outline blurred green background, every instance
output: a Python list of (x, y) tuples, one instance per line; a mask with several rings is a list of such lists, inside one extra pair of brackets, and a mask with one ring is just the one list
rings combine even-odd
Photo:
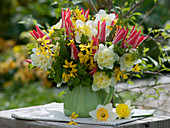
[[(24, 60), (28, 58), (27, 53), (27, 44), (35, 41), (28, 32), (34, 28), (37, 23), (41, 28), (47, 28), (57, 23), (61, 17), (60, 18), (61, 9), (69, 7), (70, 8), (76, 8), (77, 5), (85, 9), (91, 9), (90, 14), (95, 14), (95, 9), (99, 10), (100, 9), (108, 9), (108, 5), (104, 5), (106, 4), (105, 0), (91, 0), (96, 9), (89, 5), (89, 0), (68, 0), (70, 1), (64, 0), (1, 0), (0, 9), (0, 110), (22, 107), (35, 105), (49, 103), (54, 101), (57, 102), (63, 102), (63, 90), (57, 92), (56, 84), (47, 78), (47, 74), (39, 69), (29, 70), (28, 65)], [(148, 28), (157, 29), (163, 29), (170, 20), (170, 7), (169, 9), (170, 1), (168, 0), (161, 0), (158, 5), (144, 22), (140, 26), (145, 34), (148, 34)], [(156, 4), (157, 0), (146, 0), (138, 7), (136, 11), (141, 13), (141, 15), (135, 17), (135, 22), (138, 23), (144, 18), (153, 7)], [(160, 51), (159, 47), (156, 46), (158, 45), (151, 40), (145, 44), (144, 42), (143, 46), (151, 49), (157, 47), (148, 54), (157, 61)], [(122, 7), (126, 8), (126, 5), (120, 0), (113, 0), (113, 11), (119, 13), (118, 7)], [(129, 4), (133, 2), (133, 0), (128, 0)], [(166, 41), (169, 46), (168, 40)], [(136, 0), (137, 3), (140, 0)]]

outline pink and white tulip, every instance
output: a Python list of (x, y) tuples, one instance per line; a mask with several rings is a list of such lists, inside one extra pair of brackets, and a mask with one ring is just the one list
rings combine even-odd
[(78, 56), (79, 52), (75, 45), (76, 44), (71, 44), (71, 59), (75, 60), (79, 58)]
[(46, 40), (50, 40), (50, 42), (46, 44), (51, 44), (52, 40), (46, 35), (44, 34), (40, 28), (36, 25), (36, 30), (38, 31), (33, 30), (33, 31), (29, 33), (37, 40), (39, 38), (44, 38), (42, 37), (46, 36)]
[[(137, 32), (137, 30), (135, 30), (135, 26), (134, 25), (133, 29), (132, 29), (130, 34), (127, 40), (126, 41), (127, 45), (128, 44), (132, 46), (132, 48), (136, 49), (140, 43), (141, 44), (146, 38), (147, 40), (148, 36), (144, 37), (145, 36), (140, 36), (141, 31)], [(126, 44), (125, 45), (125, 41), (128, 31), (129, 30), (125, 30), (123, 27), (122, 29), (118, 28), (117, 33), (113, 41), (112, 40), (113, 44), (117, 44), (121, 39), (123, 41), (122, 46), (122, 48), (127, 48)]]

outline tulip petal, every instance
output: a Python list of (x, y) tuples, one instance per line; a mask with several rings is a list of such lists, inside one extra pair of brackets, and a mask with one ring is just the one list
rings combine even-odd
[(31, 63), (32, 63), (32, 59), (25, 59), (26, 62)]
[(95, 72), (96, 72), (98, 68), (96, 67), (97, 68), (93, 68), (89, 74), (92, 76), (93, 76)]
[(105, 34), (106, 32), (106, 24), (105, 20), (104, 20), (101, 25), (101, 29), (100, 40), (101, 42), (105, 42), (106, 40)]
[(138, 45), (142, 43), (143, 41), (149, 37), (150, 36), (143, 37), (145, 36), (143, 36), (139, 37), (139, 38), (135, 47), (135, 48), (139, 46)]
[(79, 52), (75, 45), (76, 44), (71, 44), (71, 59), (73, 59), (74, 60), (80, 58), (78, 56)]

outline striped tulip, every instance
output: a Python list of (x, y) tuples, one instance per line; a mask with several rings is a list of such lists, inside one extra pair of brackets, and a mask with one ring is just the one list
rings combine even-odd
[[(134, 26), (130, 33), (130, 34), (126, 41), (127, 44), (132, 46), (132, 48), (136, 49), (140, 43), (141, 44), (146, 38), (147, 40), (148, 36), (144, 37), (145, 36), (140, 36), (141, 31), (137, 32), (137, 30), (135, 30), (135, 26)], [(125, 45), (125, 41), (128, 31), (129, 30), (125, 30), (123, 27), (122, 29), (118, 28), (116, 35), (113, 41), (113, 44), (117, 44), (121, 39), (123, 41), (122, 46), (122, 48), (127, 48), (126, 43)]]
[(29, 33), (37, 40), (39, 38), (44, 38), (42, 37), (46, 36), (45, 40), (47, 40), (47, 39), (51, 41), (47, 44), (50, 44), (52, 41), (48, 36), (44, 34), (40, 28), (36, 25), (36, 30), (38, 31), (33, 30), (33, 31)]

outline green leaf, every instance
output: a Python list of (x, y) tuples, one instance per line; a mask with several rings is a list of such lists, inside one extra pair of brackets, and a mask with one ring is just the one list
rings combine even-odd
[(170, 29), (170, 24), (167, 24), (164, 29), (166, 30)]
[(30, 70), (35, 68), (35, 66), (31, 64), (29, 64), (28, 67)]
[(135, 13), (132, 14), (134, 15), (143, 15), (139, 12), (135, 12)]
[(154, 3), (157, 3), (157, 0), (154, 0)]
[(60, 97), (66, 92), (64, 91), (63, 91), (59, 93), (58, 96), (59, 97)]
[(157, 68), (159, 66), (157, 61), (156, 61), (152, 58), (149, 56), (147, 56), (149, 60), (150, 59), (153, 63)]
[(135, 83), (130, 80), (132, 79), (128, 79), (127, 83), (129, 84), (133, 84)]
[(67, 58), (71, 57), (70, 56), (69, 52), (68, 52), (64, 43), (64, 41), (60, 41), (60, 49), (59, 54), (64, 57)]
[(141, 75), (137, 74), (136, 73), (135, 77), (140, 78), (141, 78)]
[(81, 43), (86, 44), (87, 44), (88, 41), (89, 43), (89, 37), (87, 35), (83, 34), (82, 35), (80, 41)]

